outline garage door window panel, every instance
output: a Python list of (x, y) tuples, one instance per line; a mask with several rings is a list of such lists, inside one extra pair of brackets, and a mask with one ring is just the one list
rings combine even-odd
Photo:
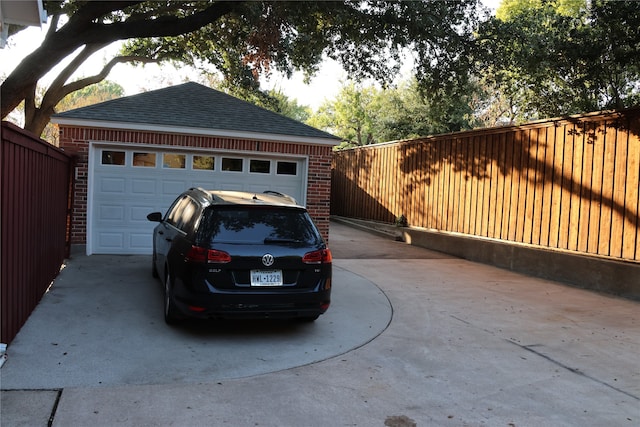
[(124, 151), (102, 150), (101, 163), (103, 165), (108, 165), (125, 166), (125, 161), (126, 154)]
[(186, 163), (186, 155), (182, 154), (178, 154), (165, 153), (163, 156), (163, 168), (170, 169), (185, 169)]
[(133, 167), (156, 167), (156, 153), (134, 152), (133, 155)]
[(215, 157), (211, 156), (194, 155), (192, 162), (192, 170), (204, 170), (215, 171)]
[(253, 159), (251, 160), (250, 161), (250, 173), (254, 173), (269, 174), (271, 169), (270, 167), (272, 163), (268, 160), (257, 160)]
[(296, 176), (297, 174), (297, 163), (295, 162), (278, 161), (277, 164), (277, 169), (276, 173), (279, 175), (287, 175)]
[(241, 158), (222, 158), (222, 170), (228, 172), (242, 172), (243, 170), (243, 159)]

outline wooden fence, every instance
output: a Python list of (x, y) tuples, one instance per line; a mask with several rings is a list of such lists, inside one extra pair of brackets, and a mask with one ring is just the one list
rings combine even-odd
[(638, 218), (640, 203), (640, 109), (592, 114), (537, 122), (521, 126), (486, 129), (370, 146), (336, 152), (333, 161), (331, 210), (334, 215), (392, 223), (403, 214), (410, 226), (464, 234), (634, 262), (640, 262), (640, 222)]
[(0, 157), (0, 198), (2, 205), (1, 225), (0, 342), (10, 343), (29, 316), (59, 272), (64, 259), (68, 254), (68, 230), (72, 158), (59, 149), (7, 122), (2, 122)]

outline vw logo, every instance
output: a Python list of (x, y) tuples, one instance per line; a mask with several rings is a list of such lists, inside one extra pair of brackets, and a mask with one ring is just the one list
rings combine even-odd
[(267, 267), (272, 266), (274, 262), (274, 257), (272, 254), (266, 253), (268, 254), (263, 255), (262, 260), (263, 265)]

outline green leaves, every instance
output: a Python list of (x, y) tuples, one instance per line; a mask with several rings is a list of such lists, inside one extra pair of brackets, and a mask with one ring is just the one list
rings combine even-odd
[[(425, 96), (416, 79), (412, 79), (394, 88), (379, 89), (372, 86), (362, 87), (353, 83), (345, 84), (335, 100), (324, 103), (315, 115), (314, 113), (307, 123), (343, 138), (342, 148), (413, 138), (460, 130), (469, 128), (469, 120), (472, 113), (467, 96), (452, 96), (440, 98), (435, 102)], [(469, 87), (469, 93), (474, 91)]]
[(498, 18), (482, 23), (478, 33), (478, 72), (488, 85), (495, 87), (509, 99), (516, 108), (516, 120), (520, 121), (614, 108), (625, 108), (637, 104), (640, 93), (640, 36), (637, 30), (640, 26), (640, 3), (633, 1), (536, 0), (522, 1), (509, 0), (503, 2), (497, 14)]
[[(337, 121), (329, 124), (348, 140), (356, 144), (464, 129), (472, 123), (492, 123), (501, 111), (508, 119), (517, 121), (610, 108), (624, 108), (640, 102), (640, 3), (634, 1), (586, 0), (503, 0), (496, 19), (483, 16), (478, 0), (366, 1), (126, 1), (92, 2), (71, 0), (63, 2), (47, 1), (45, 5), (54, 23), (41, 47), (28, 56), (2, 83), (1, 107), (3, 117), (34, 92), (38, 81), (61, 61), (70, 59), (74, 67), (67, 67), (45, 97), (50, 104), (45, 109), (27, 102), (31, 114), (25, 126), (36, 132), (48, 119), (52, 106), (72, 89), (73, 72), (92, 52), (115, 41), (125, 41), (121, 61), (188, 64), (222, 76), (224, 89), (277, 108), (283, 108), (277, 97), (260, 92), (259, 78), (277, 70), (289, 76), (297, 70), (313, 76), (325, 56), (339, 61), (355, 84), (372, 78), (384, 88), (394, 82), (406, 51), (414, 58), (416, 79), (409, 92), (368, 93), (360, 87), (349, 99), (341, 99), (325, 113)], [(337, 108), (341, 104), (349, 105), (346, 112)]]
[[(316, 2), (312, 1), (120, 1), (98, 2), (71, 0), (63, 2), (47, 2), (46, 7), (55, 16), (53, 25), (42, 46), (31, 54), (2, 84), (2, 116), (6, 115), (33, 91), (39, 79), (60, 62), (75, 55), (77, 65), (86, 59), (75, 54), (82, 46), (105, 46), (116, 41), (126, 41), (121, 54), (134, 62), (171, 62), (195, 65), (209, 72), (218, 71), (223, 75), (226, 87), (258, 92), (259, 78), (276, 69), (287, 75), (300, 70), (312, 76), (325, 56), (338, 60), (354, 80), (373, 78), (384, 85), (390, 83), (398, 72), (403, 50), (410, 49), (416, 53), (418, 77), (425, 87), (438, 88), (453, 87), (466, 80), (467, 54), (471, 45), (471, 32), (477, 22), (477, 0), (428, 0), (400, 2), (396, 1), (358, 0)], [(36, 123), (25, 125), (36, 133), (49, 113), (33, 105), (34, 117), (40, 115)], [(63, 75), (59, 86), (64, 84), (69, 76)]]
[[(232, 12), (194, 31), (173, 37), (159, 37), (129, 40), (124, 48), (127, 55), (149, 55), (161, 60), (181, 61), (190, 64), (198, 63), (205, 67), (209, 64), (222, 72), (229, 83), (252, 87), (249, 76), (255, 80), (275, 69), (287, 75), (299, 70), (312, 74), (316, 71), (324, 55), (337, 60), (354, 79), (372, 78), (384, 84), (390, 83), (398, 71), (402, 60), (403, 49), (409, 48), (415, 50), (422, 82), (437, 86), (454, 83), (465, 72), (457, 61), (455, 70), (450, 58), (463, 58), (471, 45), (471, 31), (477, 23), (476, 0), (440, 1), (427, 0), (407, 2), (388, 1), (298, 2), (236, 2)], [(154, 2), (144, 2), (130, 9), (131, 17), (147, 17), (153, 8)], [(191, 7), (204, 8), (209, 2), (177, 2), (176, 13), (187, 16)], [(167, 4), (155, 19), (171, 13), (169, 6)]]

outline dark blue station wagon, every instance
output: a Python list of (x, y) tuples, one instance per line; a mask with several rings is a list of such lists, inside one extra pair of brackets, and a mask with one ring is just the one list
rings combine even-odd
[(164, 287), (164, 315), (167, 323), (172, 324), (184, 318), (295, 318), (313, 321), (326, 311), (330, 304), (332, 269), (331, 253), (307, 211), (288, 196), (276, 192), (256, 193), (205, 190), (193, 188), (179, 195), (164, 216), (159, 212), (150, 213), (147, 218), (158, 223), (153, 232), (153, 276), (159, 277)]

